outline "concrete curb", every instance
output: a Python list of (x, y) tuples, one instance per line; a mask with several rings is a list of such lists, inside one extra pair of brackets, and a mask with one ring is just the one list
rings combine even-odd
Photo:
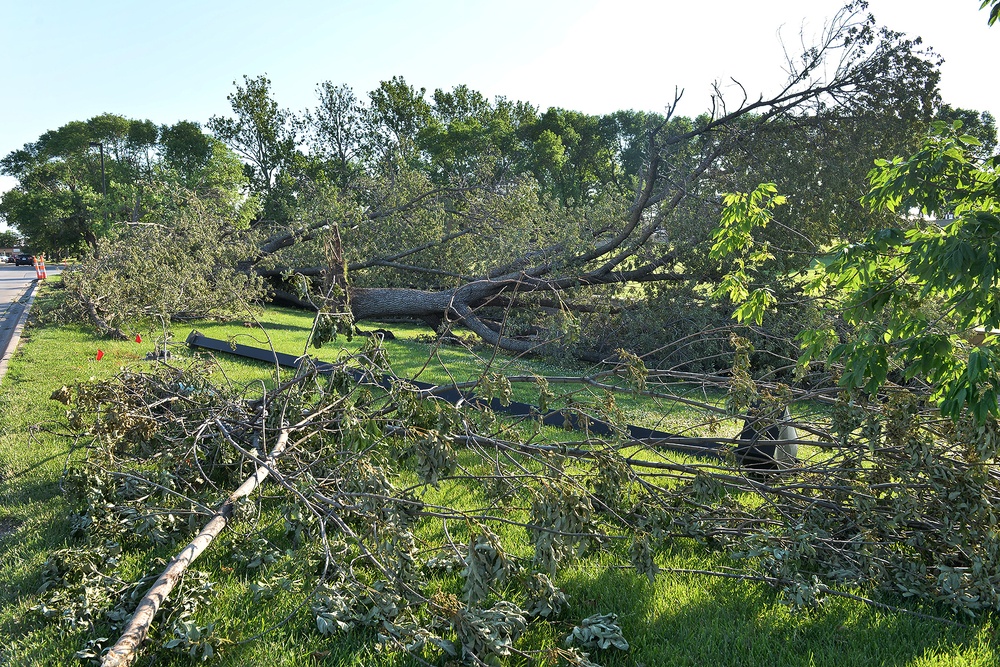
[(3, 351), (3, 355), (0, 359), (0, 381), (1, 383), (6, 374), (10, 360), (17, 348), (21, 338), (22, 332), (31, 309), (39, 281), (33, 280), (25, 292), (12, 307), (12, 309), (21, 306), (22, 310), (10, 338)]

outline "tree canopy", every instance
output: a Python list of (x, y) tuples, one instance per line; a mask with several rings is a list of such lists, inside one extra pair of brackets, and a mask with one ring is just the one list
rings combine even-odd
[(0, 215), (29, 239), (32, 248), (58, 255), (72, 255), (96, 248), (99, 240), (109, 234), (117, 223), (134, 223), (157, 214), (156, 189), (174, 181), (230, 201), (234, 217), (245, 194), (241, 164), (224, 144), (203, 132), (197, 123), (186, 121), (160, 127), (148, 120), (132, 120), (113, 114), (104, 114), (85, 121), (73, 121), (42, 136), (0, 160), (1, 173), (17, 177), (19, 184), (0, 198)]

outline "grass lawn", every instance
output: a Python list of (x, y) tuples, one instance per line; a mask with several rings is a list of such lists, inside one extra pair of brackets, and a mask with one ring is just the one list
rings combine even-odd
[[(633, 665), (827, 665), (834, 667), (878, 665), (1000, 665), (996, 622), (988, 616), (966, 626), (950, 626), (904, 614), (879, 611), (847, 599), (830, 598), (819, 611), (791, 612), (768, 586), (670, 570), (718, 569), (728, 562), (690, 540), (676, 540), (656, 556), (663, 573), (653, 582), (619, 566), (614, 550), (597, 551), (560, 572), (557, 582), (571, 600), (560, 621), (532, 626), (519, 645), (534, 649), (559, 642), (578, 620), (597, 613), (616, 613), (631, 650), (594, 651), (590, 658), (607, 667)], [(111, 376), (123, 365), (140, 364), (158, 334), (146, 331), (143, 343), (105, 341), (83, 326), (30, 325), (0, 389), (0, 665), (79, 665), (73, 654), (102, 631), (62, 629), (31, 609), (37, 605), (42, 566), (51, 551), (72, 546), (67, 506), (59, 484), (66, 462), (80, 455), (66, 438), (55, 436), (65, 407), (48, 398), (59, 387), (92, 377)], [(306, 585), (254, 603), (251, 587), (261, 574), (235, 565), (231, 553), (256, 536), (250, 527), (235, 525), (193, 567), (208, 573), (215, 585), (210, 603), (198, 611), (199, 622), (212, 623), (225, 641), (216, 665), (421, 665), (406, 655), (379, 651), (372, 632), (356, 632), (329, 637), (319, 636), (305, 600), (311, 588)], [(582, 371), (567, 366), (474, 354), (457, 347), (436, 348), (417, 339), (428, 332), (418, 327), (391, 325), (397, 339), (385, 345), (398, 375), (431, 382), (466, 381), (477, 378), (487, 362), (498, 372), (510, 374), (574, 375)], [(196, 328), (207, 336), (263, 346), (269, 342), (280, 352), (301, 353), (312, 318), (301, 312), (272, 308), (262, 318), (264, 332), (238, 324), (198, 323)], [(621, 400), (629, 420), (676, 431), (701, 432), (702, 414), (674, 407), (670, 413), (650, 402), (631, 398)], [(219, 373), (237, 384), (267, 377), (263, 364), (219, 356)], [(169, 558), (179, 547), (168, 546), (123, 559), (119, 574), (136, 578), (148, 571), (153, 557)], [(136, 665), (186, 665), (193, 661), (181, 654), (146, 649)], [(534, 403), (538, 391), (528, 384), (516, 387), (515, 398)], [(335, 360), (343, 348), (335, 346), (309, 352), (323, 360)], [(174, 340), (183, 341), (192, 325), (173, 325)], [(556, 664), (542, 661), (527, 663), (512, 658), (510, 664)], [(363, 342), (357, 339), (344, 347), (353, 351)], [(155, 636), (152, 647), (162, 645), (165, 637)], [(457, 582), (442, 580), (443, 590)], [(44, 291), (36, 303), (44, 306)]]

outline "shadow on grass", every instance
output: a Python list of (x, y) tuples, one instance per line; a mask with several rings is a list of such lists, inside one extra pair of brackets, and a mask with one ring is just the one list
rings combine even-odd
[[(33, 567), (24, 568), (25, 564), (35, 561), (40, 565), (55, 550), (66, 547), (70, 531), (69, 518), (62, 515), (52, 516), (52, 511), (41, 521), (21, 511), (18, 517), (21, 521), (12, 532), (0, 540), (0, 578), (5, 579), (0, 588), (0, 600), (12, 600), (21, 595), (33, 595), (41, 582), (41, 569)], [(39, 528), (39, 523), (44, 523), (44, 531)]]
[(39, 479), (24, 481), (17, 485), (11, 485), (0, 490), (3, 495), (2, 507), (24, 505), (28, 506), (39, 503), (45, 503), (62, 494), (60, 487), (60, 477), (53, 480)]
[(590, 657), (605, 667), (689, 665), (728, 665), (752, 667), (799, 665), (842, 667), (878, 665), (888, 666), (909, 665), (923, 656), (952, 656), (955, 664), (996, 664), (997, 646), (992, 641), (982, 641), (983, 634), (993, 635), (989, 618), (965, 628), (921, 619), (901, 613), (883, 613), (843, 599), (830, 599), (818, 611), (794, 611), (781, 604), (780, 593), (764, 585), (693, 575), (659, 575), (656, 585), (628, 570), (610, 570), (591, 576), (575, 576), (563, 583), (573, 606), (564, 617), (576, 623), (590, 615), (615, 613), (631, 651), (593, 651)]
[[(201, 321), (186, 323), (178, 323), (178, 330), (183, 328), (185, 332), (191, 327), (208, 336), (212, 331), (226, 332), (226, 335), (238, 335), (245, 334), (263, 339), (264, 335), (259, 327), (248, 320), (252, 324), (248, 326), (244, 325), (244, 330), (233, 334), (234, 322), (230, 321), (211, 322)], [(285, 331), (298, 332), (304, 335), (310, 331), (311, 320), (306, 320), (306, 325), (268, 322), (262, 323), (265, 332), (278, 331)], [(234, 324), (239, 327), (239, 320)]]
[[(60, 452), (44, 458), (32, 460), (30, 465), (17, 470), (8, 471), (0, 480), (0, 503), (11, 498), (9, 488), (15, 486), (12, 482), (26, 478), (30, 475), (38, 475), (38, 469), (43, 467), (48, 463), (55, 461), (64, 461), (67, 457), (66, 452)], [(0, 459), (0, 465), (4, 461)], [(58, 480), (56, 484), (58, 489)]]

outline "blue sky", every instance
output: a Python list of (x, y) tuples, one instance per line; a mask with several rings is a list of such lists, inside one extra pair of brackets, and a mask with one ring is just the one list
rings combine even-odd
[[(660, 111), (672, 99), (675, 85), (686, 89), (682, 113), (695, 114), (707, 108), (711, 81), (735, 76), (753, 93), (774, 91), (783, 81), (779, 31), (790, 48), (798, 44), (800, 29), (807, 37), (815, 34), (842, 3), (835, 0), (718, 0), (701, 2), (662, 0), (499, 0), (340, 1), (176, 0), (158, 3), (99, 0), (0, 0), (0, 152), (0, 157), (66, 122), (110, 112), (163, 124), (185, 119), (202, 122), (228, 111), (226, 96), (243, 75), (268, 74), (279, 103), (296, 111), (314, 105), (314, 87), (322, 80), (349, 84), (361, 96), (395, 74), (428, 91), (464, 83), (486, 94), (596, 113), (628, 108)], [(942, 87), (945, 100), (959, 106), (990, 110), (1000, 117), (1000, 92), (992, 66), (1000, 39), (1000, 26), (989, 29), (978, 1), (871, 0), (870, 9), (881, 22), (912, 35), (919, 35), (946, 58)], [(12, 180), (0, 176), (0, 192), (12, 186)]]

